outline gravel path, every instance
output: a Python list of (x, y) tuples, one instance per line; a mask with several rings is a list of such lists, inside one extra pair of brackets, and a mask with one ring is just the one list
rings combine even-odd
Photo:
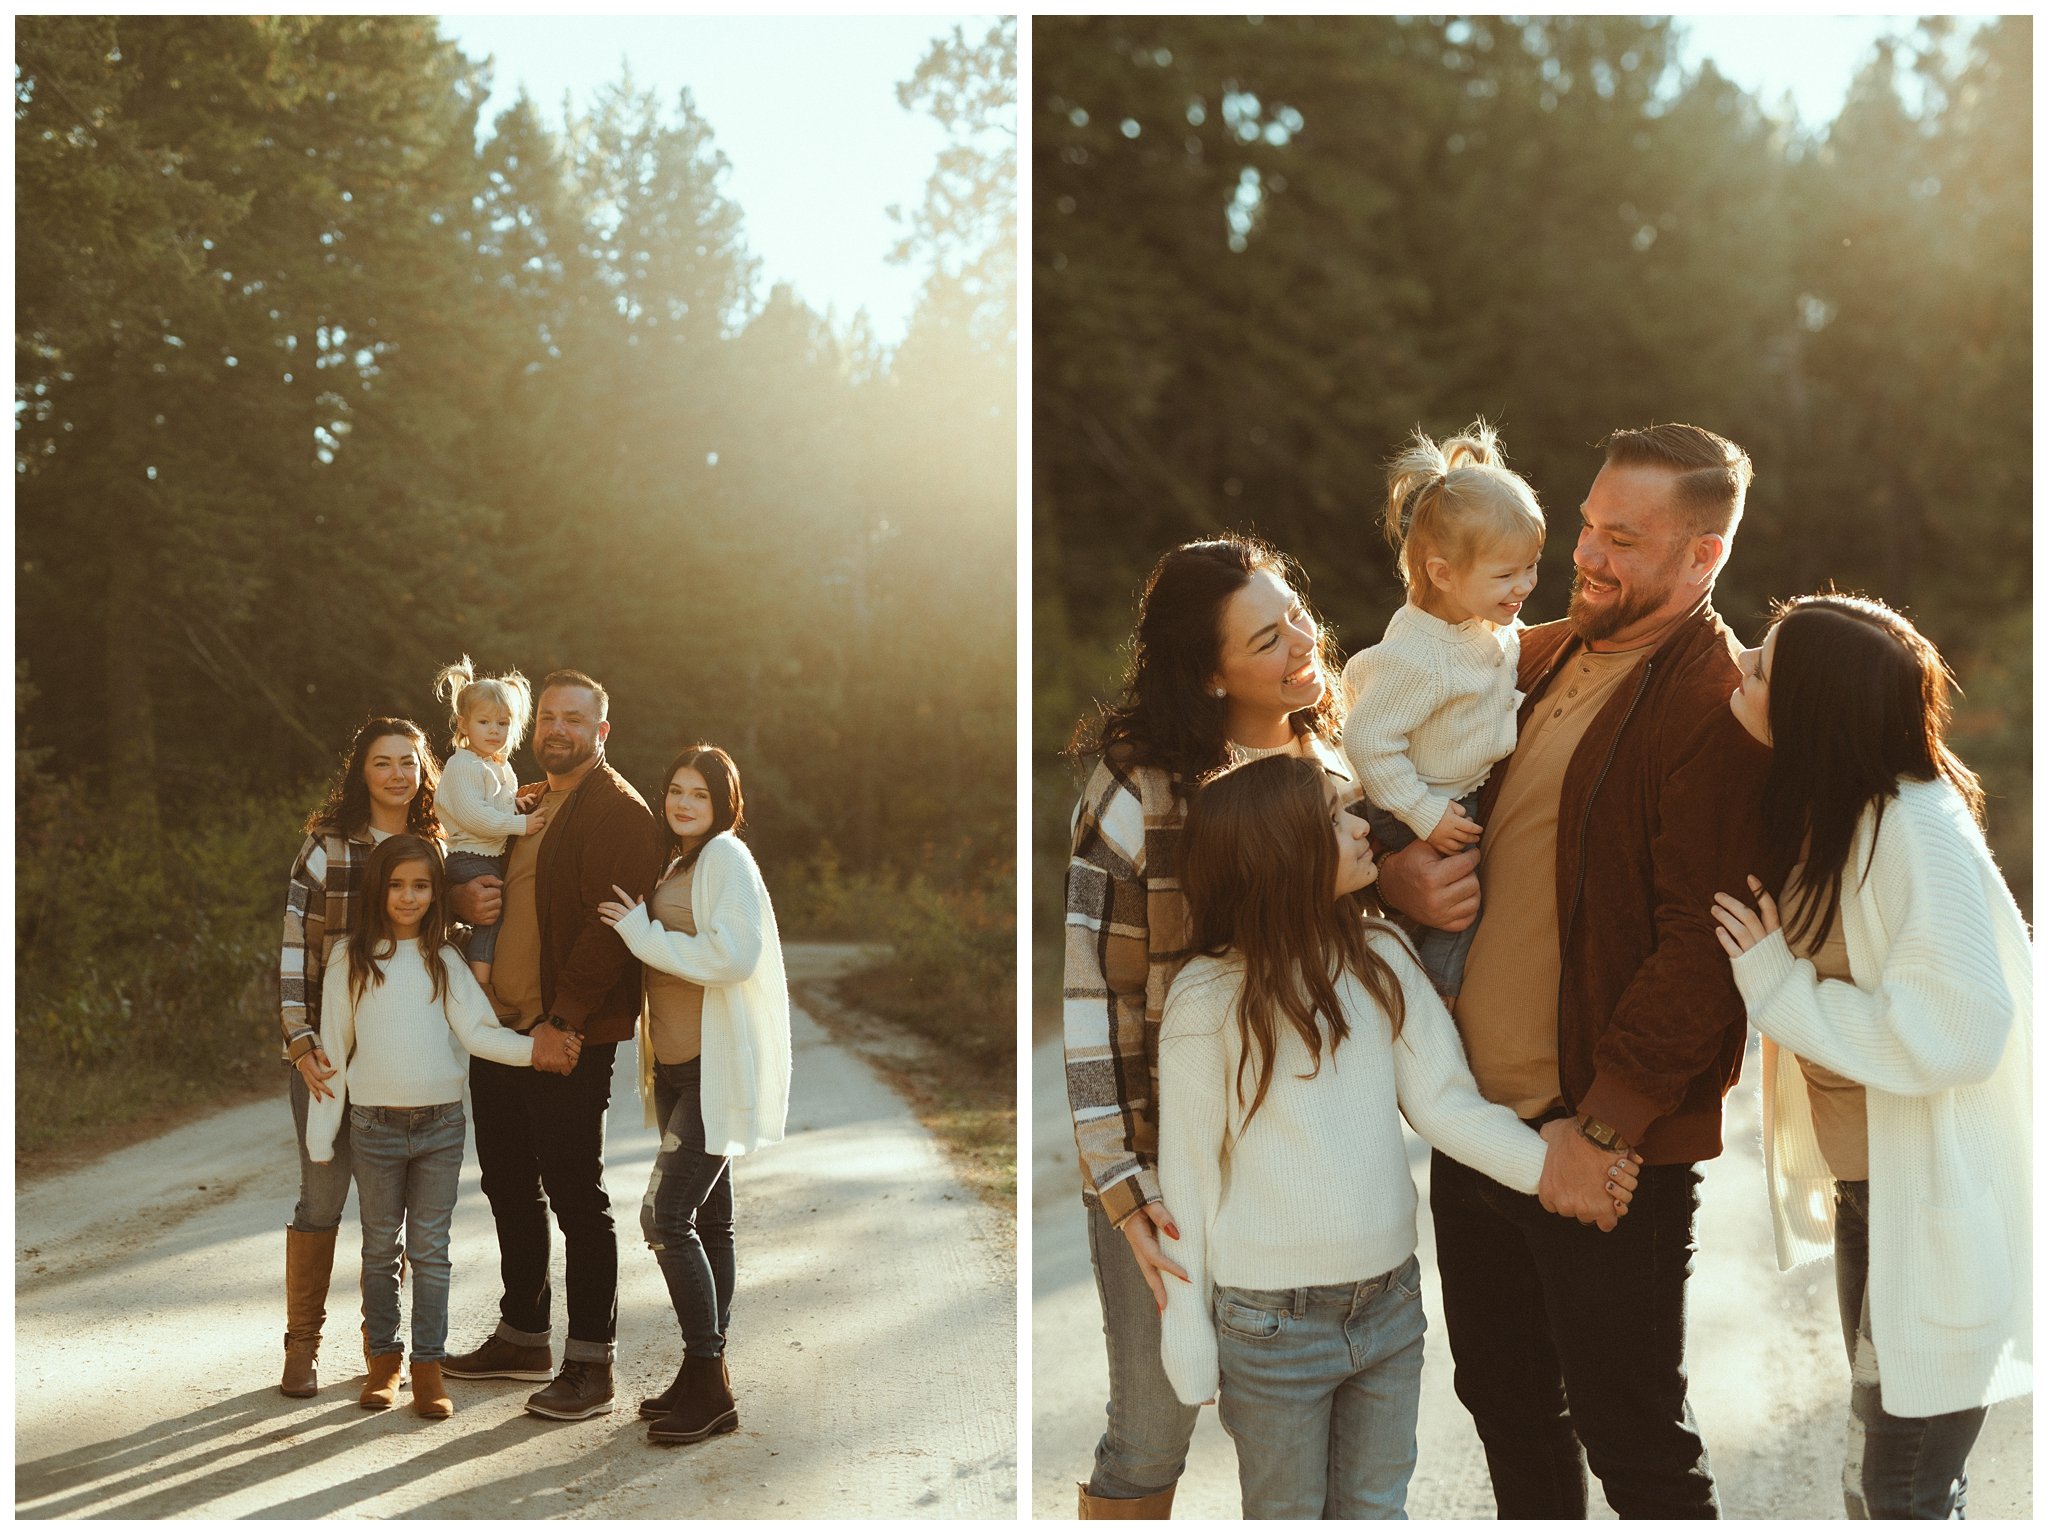
[[(16, 1509), (17, 1517), (1013, 1517), (1017, 1485), (1014, 1244), (1006, 1221), (959, 1186), (938, 1147), (897, 1096), (799, 1009), (789, 1139), (736, 1165), (740, 1264), (730, 1355), (742, 1422), (738, 1433), (691, 1448), (650, 1447), (632, 1405), (672, 1377), (681, 1349), (657, 1267), (640, 1242), (637, 1209), (657, 1140), (641, 1123), (630, 1048), (619, 1052), (606, 1166), (620, 1238), (618, 1407), (585, 1423), (553, 1424), (521, 1411), (531, 1384), (450, 1381), (458, 1415), (449, 1423), (359, 1410), (352, 1252), (358, 1233), (353, 1201), (344, 1217), (318, 1397), (293, 1402), (275, 1390), (282, 1322), (283, 1235), (297, 1186), (282, 1079), (277, 1100), (228, 1111), (19, 1192), (16, 1207)], [(496, 1320), (496, 1245), (472, 1150), (455, 1215), (451, 1350), (474, 1347)], [(791, 973), (816, 977), (845, 957), (830, 945), (790, 945)]]

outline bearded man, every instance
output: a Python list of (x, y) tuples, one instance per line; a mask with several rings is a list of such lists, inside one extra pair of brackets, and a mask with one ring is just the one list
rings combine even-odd
[(1528, 630), (1521, 643), (1518, 745), (1483, 789), (1480, 847), (1446, 859), (1421, 840), (1383, 860), (1380, 887), (1388, 903), (1434, 928), (1461, 929), (1483, 909), (1455, 1014), (1479, 1089), (1535, 1125), (1570, 1116), (1579, 1132), (1563, 1144), (1589, 1172), (1630, 1148), (1645, 1159), (1631, 1209), (1609, 1232), (1548, 1212), (1547, 1195), (1522, 1196), (1437, 1153), (1432, 1160), (1431, 1207), (1457, 1391), (1482, 1437), (1501, 1518), (1585, 1518), (1587, 1460), (1622, 1517), (1718, 1517), (1715, 1484), (1685, 1393), (1685, 1299), (1702, 1162), (1721, 1152), (1721, 1101), (1740, 1069), (1747, 1019), (1709, 915), (1714, 891), (1734, 888), (1759, 863), (1761, 790), (1769, 756), (1732, 717), (1739, 645), (1710, 605), (1713, 583), (1728, 556), (1753, 469), (1742, 448), (1702, 428), (1674, 424), (1614, 432), (1583, 506), (1569, 618)]

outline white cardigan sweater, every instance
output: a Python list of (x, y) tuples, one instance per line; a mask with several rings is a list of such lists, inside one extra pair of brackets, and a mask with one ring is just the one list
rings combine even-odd
[(351, 1001), (348, 983), (348, 939), (344, 936), (329, 953), (322, 989), (321, 1045), (336, 1073), (328, 1082), (334, 1096), (310, 1101), (306, 1131), (307, 1153), (314, 1162), (328, 1162), (349, 1101), (364, 1106), (427, 1107), (461, 1100), (471, 1053), (510, 1066), (531, 1066), (533, 1041), (501, 1025), (457, 949), (446, 947), (442, 955), (448, 983), (442, 1000), (436, 1003), (419, 941), (398, 941), (390, 958), (380, 962), (383, 982), (367, 987), (359, 1003)]
[[(770, 898), (749, 848), (727, 831), (712, 838), (701, 850), (690, 875), (694, 936), (668, 930), (655, 923), (642, 902), (615, 928), (631, 952), (646, 965), (703, 985), (701, 1100), (709, 1155), (734, 1157), (781, 1141), (785, 1131), (791, 1070), (789, 1000), (778, 932)], [(649, 1125), (653, 1123), (651, 1028), (643, 1006), (639, 1035), (642, 1093)]]
[(505, 851), (507, 838), (527, 833), (528, 817), (515, 811), (517, 776), (507, 763), (486, 760), (465, 746), (451, 753), (436, 786), (434, 802), (448, 850), (495, 856)]
[(1823, 980), (1774, 933), (1732, 963), (1751, 1021), (1765, 1037), (1762, 1082), (1765, 1164), (1781, 1269), (1822, 1257), (1832, 1249), (1832, 1181), (1814, 1135), (1808, 1099), (1793, 1052), (1866, 1086), (1870, 1178), (1870, 1305), (1886, 1411), (1918, 1418), (1985, 1405), (2031, 1390), (2031, 1081), (2032, 957), (2026, 927), (1966, 805), (1947, 783), (1903, 781), (1881, 819), (1868, 810), (1850, 847), (1841, 897), (1852, 983)]
[(1342, 737), (1343, 749), (1373, 805), (1399, 817), (1422, 839), (1433, 831), (1450, 803), (1480, 787), (1495, 764), (1514, 750), (1522, 695), (1516, 688), (1521, 628), (1519, 621), (1501, 627), (1476, 618), (1453, 625), (1409, 603), (1394, 612), (1381, 642), (1351, 657), (1342, 676), (1347, 710)]
[[(1281, 1028), (1268, 1097), (1246, 1128), (1234, 1087), (1241, 1048), (1235, 1008), (1244, 983), (1241, 958), (1196, 957), (1180, 971), (1168, 997), (1159, 1040), (1160, 1126), (1159, 1172), (1163, 1197), (1180, 1227), (1180, 1238), (1162, 1237), (1162, 1247), (1188, 1271), (1188, 1284), (1166, 1275), (1168, 1306), (1162, 1323), (1161, 1360), (1179, 1399), (1192, 1406), (1216, 1395), (1219, 1370), (1212, 1310), (1212, 1285), (1275, 1289), (1371, 1279), (1403, 1264), (1415, 1252), (1417, 1198), (1400, 1129), (1403, 1114), (1426, 1141), (1509, 1187), (1535, 1193), (1547, 1153), (1543, 1140), (1505, 1107), (1485, 1102), (1474, 1084), (1454, 1024), (1400, 937), (1375, 927), (1368, 940), (1400, 978), (1407, 1009), (1398, 1041), (1369, 993), (1348, 973), (1339, 984), (1350, 1036), (1309, 1080), (1310, 1054), (1290, 1024)], [(1246, 1102), (1255, 1088), (1247, 1065)]]

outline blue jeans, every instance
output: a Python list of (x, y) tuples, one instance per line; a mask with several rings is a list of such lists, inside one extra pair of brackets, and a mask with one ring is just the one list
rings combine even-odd
[[(1477, 919), (1461, 931), (1452, 932), (1419, 926), (1414, 934), (1417, 954), (1435, 989), (1443, 996), (1454, 997), (1461, 991), (1465, 964), (1478, 927)], [(1410, 827), (1397, 816), (1366, 803), (1366, 816), (1373, 834), (1386, 853), (1396, 852), (1418, 840)], [(1478, 790), (1455, 802), (1468, 817), (1477, 818)]]
[[(502, 878), (506, 861), (505, 854), (487, 855), (463, 851), (452, 851), (447, 856), (445, 864), (446, 883), (451, 887), (488, 875)], [(493, 923), (487, 926), (472, 926), (464, 950), (464, 957), (471, 962), (493, 963), (500, 923)]]
[(641, 1207), (642, 1232), (661, 1269), (682, 1332), (687, 1358), (722, 1357), (736, 1275), (731, 1160), (707, 1155), (701, 1104), (701, 1057), (678, 1065), (655, 1064), (656, 1114), (663, 1127), (662, 1140)]
[(1852, 1373), (1849, 1426), (1842, 1487), (1849, 1519), (1944, 1519), (1962, 1517), (1966, 1491), (1965, 1462), (1988, 1412), (1982, 1407), (1922, 1418), (1897, 1417), (1885, 1411), (1881, 1402), (1878, 1350), (1872, 1332), (1868, 1277), (1869, 1183), (1860, 1180), (1836, 1182), (1835, 1259), (1839, 1310)]
[(290, 1077), (288, 1094), (294, 1127), (300, 1175), (299, 1193), (291, 1225), (292, 1229), (313, 1234), (338, 1229), (351, 1182), (350, 1116), (344, 1114), (334, 1140), (333, 1160), (324, 1164), (311, 1162), (306, 1149), (306, 1132), (311, 1092), (296, 1065), (286, 1067)]
[(1199, 1411), (1180, 1402), (1166, 1376), (1161, 1359), (1160, 1315), (1128, 1244), (1093, 1201), (1087, 1203), (1091, 1261), (1102, 1306), (1110, 1388), (1105, 1431), (1098, 1444), (1088, 1490), (1095, 1497), (1133, 1500), (1175, 1485), (1182, 1472)]
[(361, 1214), (363, 1303), (369, 1351), (374, 1355), (400, 1352), (400, 1251), (410, 1257), (413, 1290), (412, 1359), (431, 1362), (445, 1358), (451, 1269), (450, 1232), (463, 1158), (465, 1123), (460, 1102), (414, 1108), (350, 1106), (348, 1116), (353, 1137), (355, 1177)]
[(1212, 1297), (1221, 1372), (1218, 1415), (1237, 1447), (1243, 1517), (1250, 1519), (1405, 1519), (1405, 1495), (1415, 1462), (1425, 1324), (1418, 1260), (1412, 1255), (1401, 1267), (1366, 1281), (1273, 1291), (1217, 1286)]

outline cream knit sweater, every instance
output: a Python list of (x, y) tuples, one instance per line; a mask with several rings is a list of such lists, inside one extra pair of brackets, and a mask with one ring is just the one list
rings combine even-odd
[(1821, 979), (1773, 933), (1733, 963), (1752, 1023), (1765, 1035), (1763, 1085), (1765, 1165), (1781, 1267), (1790, 1268), (1832, 1250), (1832, 1180), (1820, 1153), (1794, 1052), (1867, 1086), (1870, 1185), (1870, 1300), (1884, 1407), (1896, 1416), (1922, 1417), (1990, 1404), (2031, 1390), (2031, 1079), (2032, 955), (2024, 922), (1961, 796), (1945, 783), (1903, 781), (1881, 819), (1867, 811), (1849, 851), (1841, 900), (1853, 984)]
[(1241, 959), (1197, 957), (1182, 969), (1169, 994), (1158, 1045), (1161, 1112), (1159, 1167), (1163, 1196), (1182, 1234), (1161, 1244), (1188, 1271), (1190, 1283), (1166, 1276), (1168, 1305), (1162, 1326), (1162, 1362), (1180, 1400), (1196, 1404), (1216, 1395), (1219, 1367), (1210, 1298), (1214, 1284), (1270, 1289), (1363, 1280), (1396, 1268), (1415, 1252), (1417, 1198), (1400, 1129), (1403, 1114), (1424, 1140), (1511, 1188), (1530, 1194), (1538, 1187), (1547, 1148), (1510, 1110), (1479, 1097), (1452, 1021), (1402, 939), (1376, 926), (1369, 941), (1399, 975), (1407, 1011), (1398, 1041), (1367, 991), (1348, 973), (1339, 986), (1351, 1035), (1309, 1080), (1310, 1053), (1290, 1026), (1283, 1027), (1267, 1098), (1247, 1128), (1233, 1087), (1241, 1046), (1235, 1011), (1244, 976)]
[(451, 753), (436, 787), (434, 801), (448, 850), (494, 856), (504, 851), (508, 837), (526, 834), (529, 820), (514, 809), (518, 779), (508, 763), (488, 761), (464, 746)]
[(391, 958), (382, 961), (383, 981), (366, 989), (359, 1003), (350, 1001), (348, 982), (348, 939), (342, 938), (329, 954), (323, 983), (320, 1044), (336, 1071), (328, 1083), (335, 1096), (310, 1102), (306, 1136), (309, 1157), (316, 1162), (329, 1161), (348, 1101), (364, 1106), (427, 1107), (461, 1099), (471, 1053), (511, 1066), (531, 1066), (533, 1041), (500, 1025), (461, 955), (452, 946), (442, 952), (448, 983), (442, 1001), (435, 1001), (419, 941), (399, 941)]
[(1450, 804), (1483, 784), (1493, 766), (1514, 749), (1522, 694), (1516, 690), (1520, 625), (1497, 626), (1475, 618), (1454, 626), (1408, 603), (1394, 613), (1381, 642), (1351, 657), (1342, 677), (1347, 708), (1342, 745), (1372, 804), (1399, 817), (1421, 839), (1433, 832)]

